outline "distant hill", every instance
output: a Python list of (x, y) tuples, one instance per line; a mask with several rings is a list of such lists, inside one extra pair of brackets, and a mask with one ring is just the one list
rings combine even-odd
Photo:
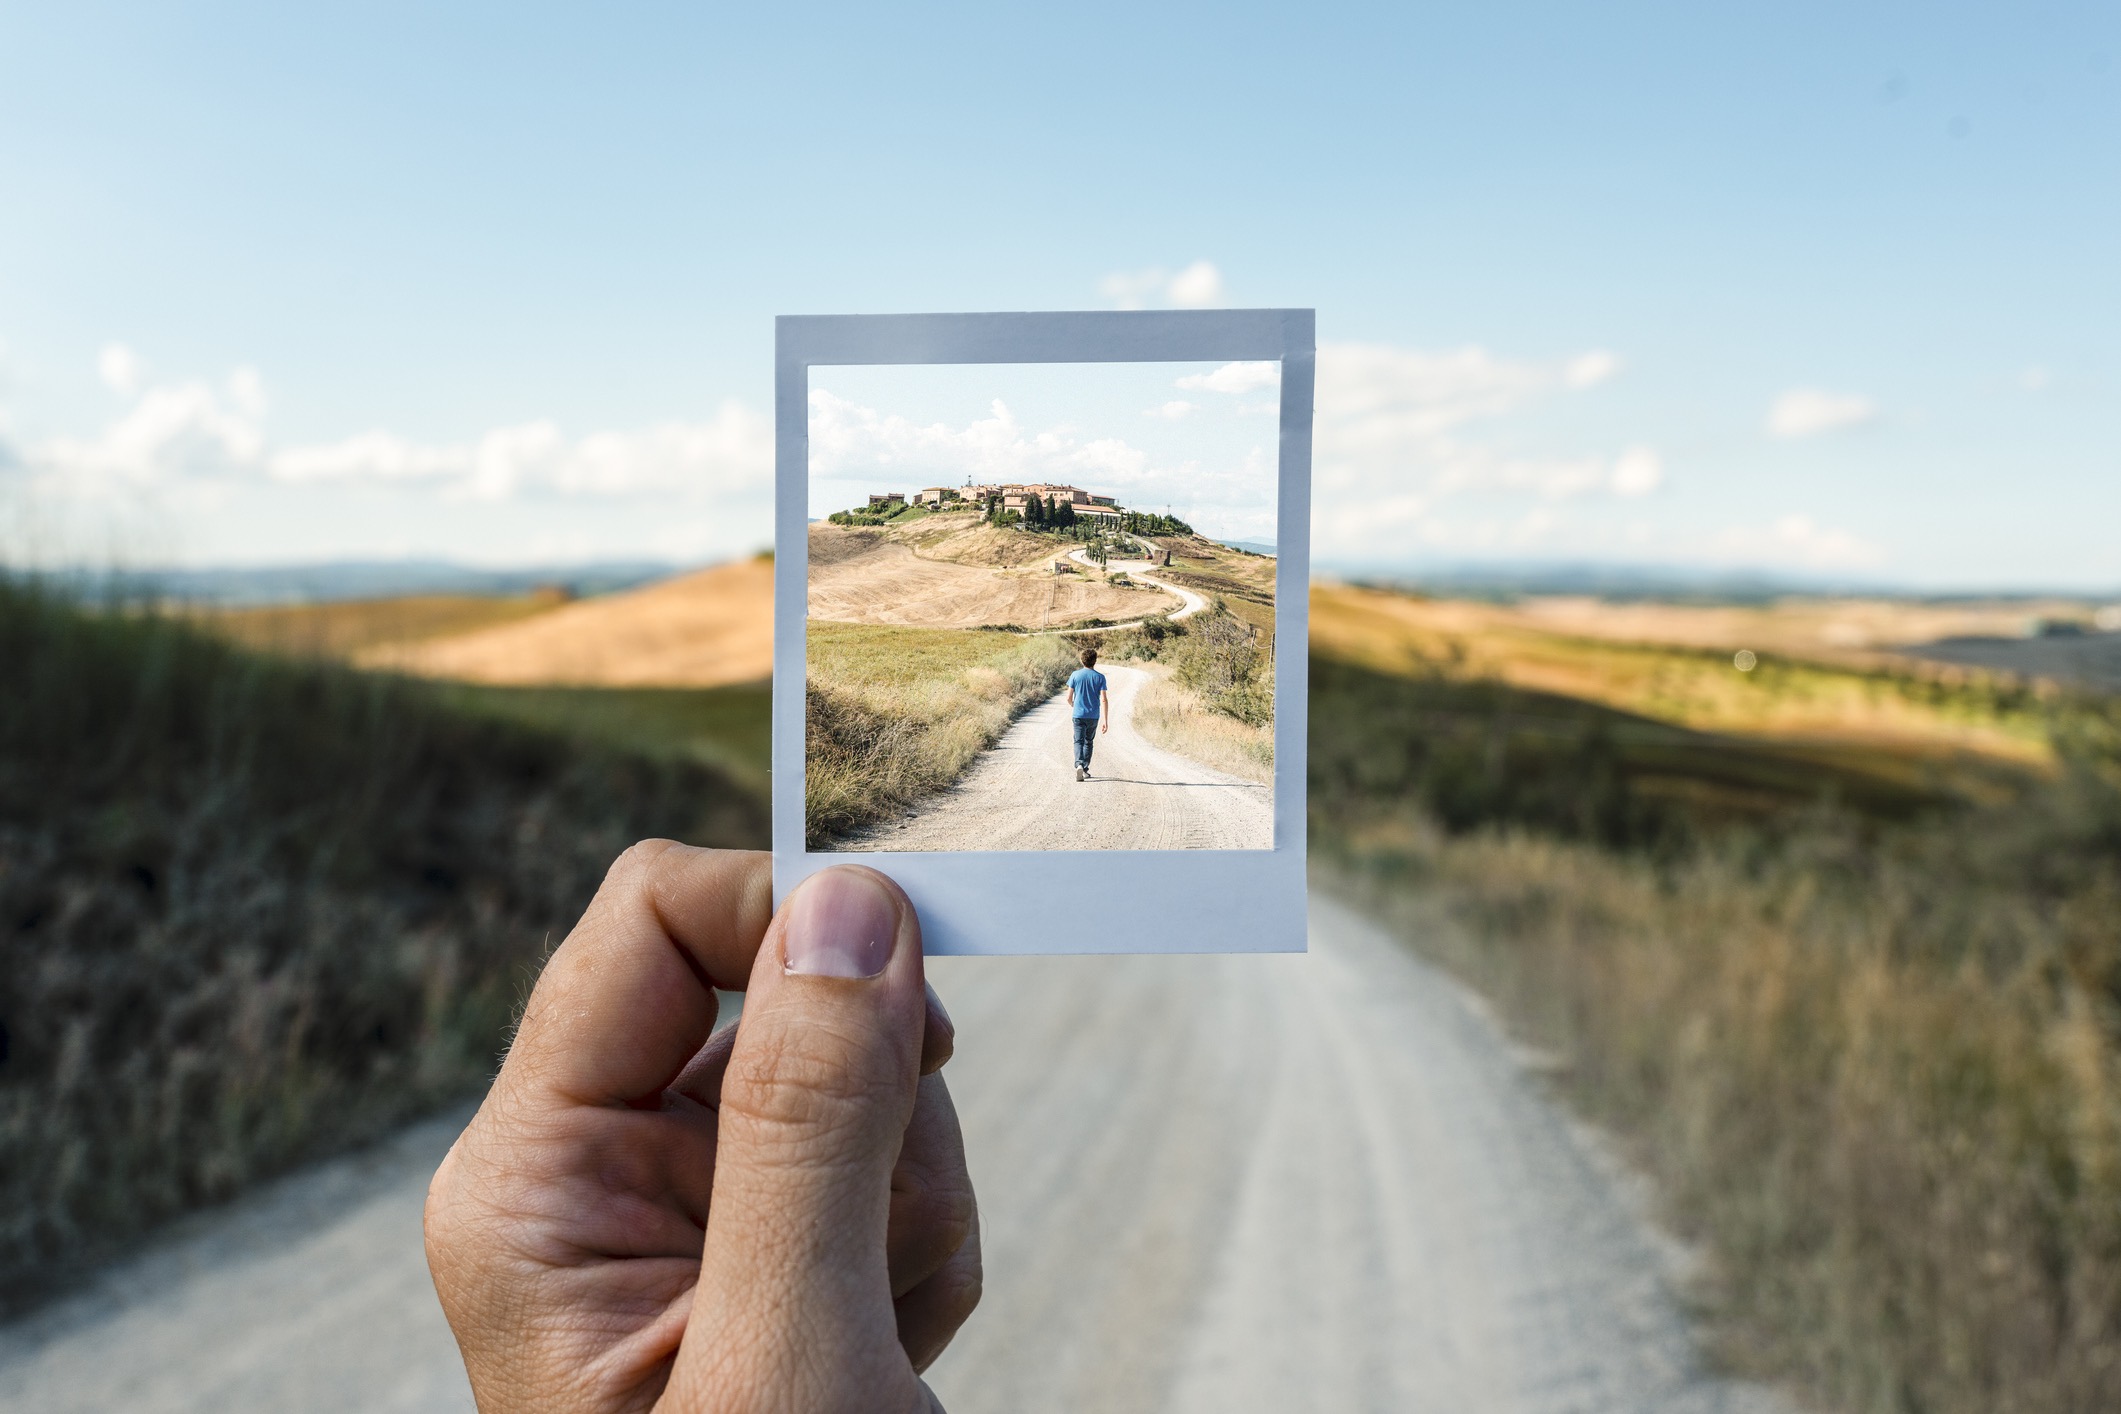
[(1277, 552), (1276, 542), (1245, 540), (1222, 540), (1216, 542), (1230, 548), (1265, 556), (1275, 556)]
[(112, 593), (129, 598), (169, 599), (226, 606), (246, 606), (388, 598), (421, 595), (518, 596), (543, 587), (561, 587), (580, 597), (613, 592), (672, 575), (679, 567), (666, 562), (628, 561), (580, 565), (490, 569), (437, 560), (389, 560), (250, 567), (173, 568), (108, 572), (73, 570), (46, 577), (73, 593), (91, 595)]
[(1384, 562), (1328, 557), (1314, 561), (1314, 572), (1348, 581), (1449, 597), (1504, 599), (1532, 595), (1591, 595), (1606, 599), (1738, 604), (1759, 603), (1790, 596), (1846, 596), (1928, 602), (2010, 602), (2065, 601), (2082, 605), (2121, 602), (2121, 584), (2106, 592), (2068, 591), (2029, 585), (2013, 589), (1919, 590), (1875, 576), (1772, 573), (1760, 570), (1562, 561)]
[(765, 680), (772, 671), (772, 562), (760, 557), (697, 571), (625, 591), (584, 600), (515, 621), (413, 642), (381, 645), (354, 655), (361, 666), (396, 669), (424, 676), (490, 684), (622, 687), (705, 687)]

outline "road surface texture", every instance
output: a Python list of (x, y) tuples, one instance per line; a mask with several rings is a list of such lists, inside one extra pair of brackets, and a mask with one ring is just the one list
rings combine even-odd
[[(1436, 1411), (1440, 1414), (1765, 1414), (1786, 1408), (1767, 1392), (1705, 1373), (1668, 1289), (1673, 1250), (1652, 1233), (1602, 1153), (1544, 1100), (1512, 1049), (1462, 990), (1341, 906), (1319, 901), (1308, 956), (937, 959), (930, 972), (959, 1022), (959, 1049), (950, 1071), (983, 1208), (987, 1298), (930, 1378), (952, 1413), (1065, 1414)], [(96, 1288), (0, 1334), (0, 1411), (438, 1411), (470, 1409), (468, 1392), (422, 1267), (418, 1217), (425, 1184), (461, 1114), (278, 1186), (108, 1274)]]
[(903, 820), (869, 830), (834, 848), (849, 851), (1199, 849), (1272, 849), (1272, 786), (1231, 776), (1155, 747), (1136, 733), (1131, 721), (1134, 698), (1149, 679), (1143, 670), (1110, 665), (1111, 729), (1098, 735), (1089, 781), (1074, 779), (1071, 711), (1063, 693), (1027, 712), (974, 764), (958, 784), (926, 800)]

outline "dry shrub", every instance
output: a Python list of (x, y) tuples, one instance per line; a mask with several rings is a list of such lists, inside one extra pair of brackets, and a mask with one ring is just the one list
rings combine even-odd
[(915, 802), (954, 783), (1023, 711), (1057, 692), (1077, 662), (1070, 644), (1058, 637), (961, 630), (934, 630), (812, 623), (809, 633), (805, 750), (806, 837), (813, 847), (899, 813)]
[(1138, 694), (1133, 705), (1132, 723), (1145, 739), (1166, 750), (1247, 780), (1270, 782), (1273, 774), (1274, 750), (1272, 724), (1252, 725), (1209, 709), (1196, 694), (1168, 677), (1154, 675)]
[(1703, 1292), (1724, 1355), (1751, 1371), (1792, 1378), (1825, 1407), (1870, 1411), (2082, 1411), (2121, 1408), (2121, 803), (2120, 754), (2091, 755), (2069, 784), (2008, 810), (1971, 812), (1882, 829), (1822, 811), (1771, 837), (1729, 834), (1656, 859), (1504, 828), (1448, 836), (1405, 809), (1373, 807), (1364, 825), (1322, 832), (1348, 883), (1491, 996), (1527, 1039), (1565, 1058), (1565, 1092), (1628, 1140), (1665, 1195), (1676, 1224), (1712, 1257)]
[(289, 1164), (358, 1142), (478, 1087), (492, 1072), (512, 1012), (550, 946), (572, 925), (614, 854), (641, 835), (677, 834), (706, 843), (761, 843), (764, 810), (711, 769), (588, 747), (550, 733), (447, 709), (434, 688), (318, 664), (268, 659), (153, 617), (89, 614), (0, 581), (0, 656), (10, 680), (0, 699), (0, 1303), (23, 1301), (162, 1218), (222, 1198)]

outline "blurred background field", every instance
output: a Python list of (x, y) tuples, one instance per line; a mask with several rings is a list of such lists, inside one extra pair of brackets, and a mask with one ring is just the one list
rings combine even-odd
[[(1708, 1259), (1697, 1293), (1726, 1358), (1842, 1407), (2089, 1409), (2121, 1374), (2121, 706), (2095, 686), (1935, 662), (1922, 644), (1820, 642), (1818, 626), (1848, 619), (1954, 630), (2010, 611), (1883, 600), (1748, 605), (1471, 599), (1327, 583), (1313, 591), (1312, 832), (1320, 882), (1403, 924), (1409, 940), (1472, 938), (1438, 959), (1487, 993), (1547, 1062), (1556, 1088), (1617, 1133)], [(74, 601), (19, 583), (4, 598), (7, 657), (20, 671), (1, 718), (11, 964), (0, 998), (11, 1058), (0, 1079), (9, 1210), (5, 1277), (18, 1302), (138, 1228), (465, 1094), (493, 1064), (514, 1002), (617, 848), (641, 834), (763, 845), (766, 684), (596, 686), (557, 656), (548, 682), (468, 683), (354, 666), (594, 609), (607, 626), (666, 613), (663, 585), (573, 601), (515, 596), (171, 612)], [(917, 715), (957, 714), (959, 694), (999, 721), (1046, 692), (1074, 660), (1060, 637), (818, 624), (852, 779), (884, 735), (865, 693), (929, 683)], [(726, 576), (727, 641), (764, 645), (770, 618)], [(1167, 663), (1182, 638), (1107, 647)], [(1205, 566), (1232, 618), (1252, 601)], [(926, 766), (947, 782), (978, 745)]]

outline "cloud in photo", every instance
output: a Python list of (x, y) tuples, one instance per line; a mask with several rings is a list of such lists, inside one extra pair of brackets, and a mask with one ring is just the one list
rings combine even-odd
[[(1116, 495), (1123, 505), (1160, 509), (1168, 504), (1209, 533), (1272, 538), (1276, 521), (1274, 461), (1269, 447), (1256, 446), (1222, 464), (1193, 458), (1159, 458), (1127, 439), (1064, 422), (1029, 427), (1003, 398), (990, 399), (987, 415), (963, 424), (919, 420), (873, 407), (820, 386), (809, 394), (812, 515), (822, 515), (861, 493), (910, 479), (922, 485), (980, 482), (1047, 482), (1076, 485)], [(1200, 410), (1193, 404), (1174, 400), (1145, 411), (1155, 422), (1184, 420)]]
[(1788, 440), (1808, 438), (1869, 423), (1875, 420), (1878, 411), (1874, 401), (1861, 395), (1836, 393), (1812, 388), (1793, 388), (1776, 397), (1767, 415), (1766, 430), (1775, 437)]

